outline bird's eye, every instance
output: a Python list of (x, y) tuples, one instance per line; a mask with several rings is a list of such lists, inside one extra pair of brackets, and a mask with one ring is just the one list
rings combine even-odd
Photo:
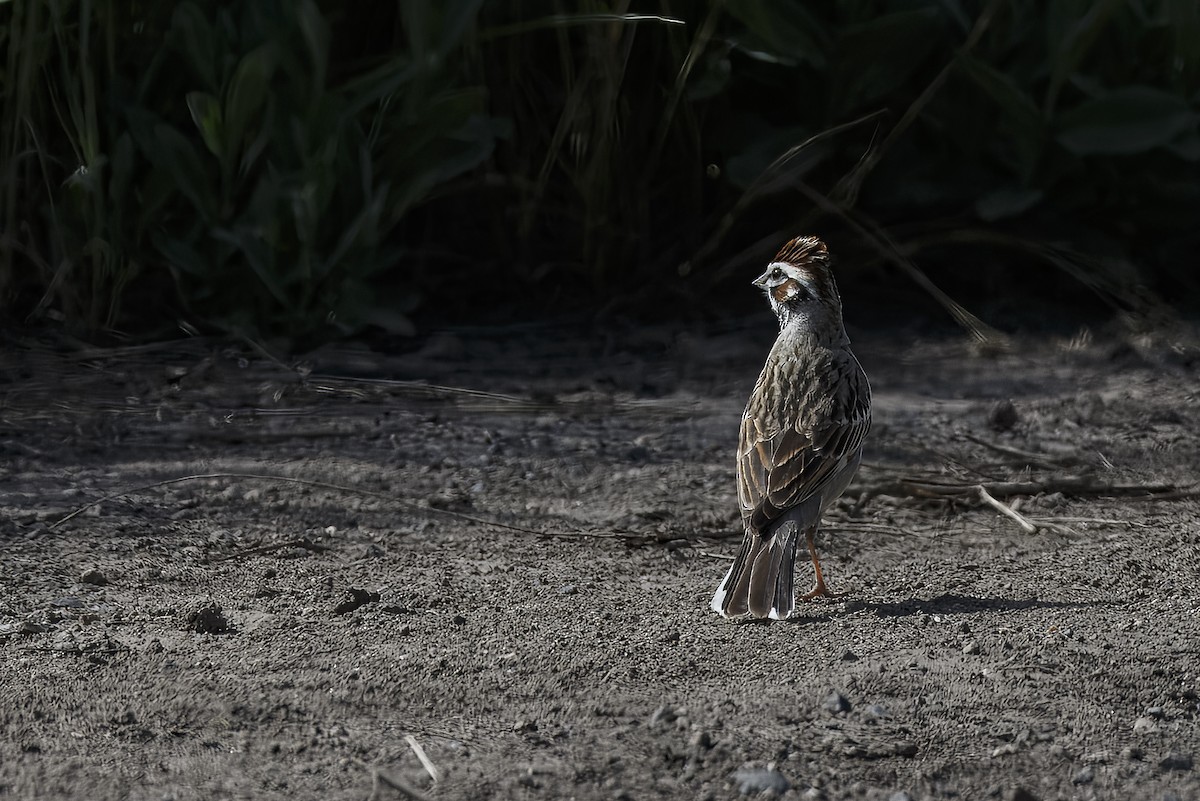
[(780, 268), (776, 267), (771, 271), (770, 276), (773, 279), (777, 280), (783, 277), (783, 272)]

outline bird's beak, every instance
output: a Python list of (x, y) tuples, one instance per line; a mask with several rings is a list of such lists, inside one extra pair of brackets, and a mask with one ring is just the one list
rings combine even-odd
[(764, 273), (754, 280), (751, 284), (762, 289), (766, 289), (768, 285), (767, 283), (769, 271), (764, 271)]

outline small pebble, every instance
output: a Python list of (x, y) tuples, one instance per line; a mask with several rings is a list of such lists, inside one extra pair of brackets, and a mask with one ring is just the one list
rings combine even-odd
[(1019, 415), (1012, 401), (1007, 399), (997, 402), (988, 413), (988, 424), (994, 431), (1003, 432), (1011, 430), (1019, 421)]
[(744, 795), (756, 795), (763, 792), (770, 791), (778, 795), (782, 795), (790, 788), (790, 784), (786, 778), (776, 770), (772, 769), (743, 768), (733, 773), (732, 778), (737, 785), (740, 793)]
[(995, 748), (991, 753), (992, 758), (1010, 755), (1017, 753), (1019, 749), (1014, 743), (1008, 743)]
[(220, 606), (213, 602), (188, 614), (184, 619), (183, 626), (186, 630), (204, 634), (217, 634), (229, 632), (231, 627)]
[(347, 589), (342, 601), (333, 608), (332, 613), (336, 615), (348, 614), (367, 604), (375, 603), (381, 600), (381, 594), (377, 592), (372, 592), (364, 589), (351, 587)]
[(1137, 734), (1147, 734), (1156, 732), (1159, 728), (1153, 718), (1146, 717), (1138, 717), (1133, 724), (1133, 731)]
[(626, 460), (637, 463), (644, 463), (649, 459), (651, 454), (647, 447), (640, 445), (634, 445), (626, 450), (625, 455)]
[(1177, 771), (1191, 771), (1193, 767), (1193, 757), (1189, 754), (1178, 752), (1171, 752), (1157, 763), (1162, 770)]
[(962, 649), (962, 653), (966, 655), (975, 655), (980, 654), (982, 649), (977, 641), (972, 640), (965, 644)]
[(578, 590), (575, 585), (562, 585), (558, 591), (560, 595), (568, 596), (577, 594)]
[(1121, 754), (1122, 758), (1128, 761), (1138, 761), (1142, 759), (1144, 755), (1141, 749), (1132, 746), (1122, 749)]
[(1094, 769), (1090, 766), (1085, 766), (1073, 775), (1071, 780), (1072, 784), (1078, 785), (1089, 784), (1094, 780), (1095, 776)]
[(825, 698), (822, 703), (822, 707), (827, 711), (833, 714), (846, 713), (852, 710), (852, 706), (849, 700), (836, 691), (831, 691)]
[(1023, 787), (1018, 787), (1010, 789), (1004, 796), (1005, 801), (1040, 801), (1039, 797), (1035, 795), (1030, 791)]
[(52, 650), (66, 652), (77, 652), (82, 649), (74, 636), (74, 634), (68, 631), (60, 631), (54, 637), (50, 647)]
[(98, 586), (102, 586), (108, 583), (108, 581), (104, 574), (99, 570), (94, 568), (90, 568), (82, 572), (79, 578), (80, 583)]
[(844, 649), (838, 658), (842, 661), (856, 661), (860, 658), (854, 652), (848, 649)]

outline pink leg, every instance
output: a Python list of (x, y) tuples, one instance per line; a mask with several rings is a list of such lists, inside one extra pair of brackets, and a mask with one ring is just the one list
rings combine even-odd
[(829, 590), (825, 582), (814, 543), (815, 526), (806, 531), (805, 535), (808, 548), (815, 571), (815, 586), (810, 592), (800, 597), (800, 600), (811, 600), (818, 597), (835, 598), (842, 597), (848, 593), (834, 593)]

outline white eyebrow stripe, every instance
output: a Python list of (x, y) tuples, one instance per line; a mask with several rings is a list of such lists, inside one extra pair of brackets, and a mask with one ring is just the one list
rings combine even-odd
[(805, 271), (798, 268), (794, 265), (789, 263), (776, 261), (768, 264), (767, 269), (768, 272), (775, 268), (779, 268), (783, 269), (786, 275), (802, 284), (808, 290), (815, 295), (817, 287), (811, 276)]

